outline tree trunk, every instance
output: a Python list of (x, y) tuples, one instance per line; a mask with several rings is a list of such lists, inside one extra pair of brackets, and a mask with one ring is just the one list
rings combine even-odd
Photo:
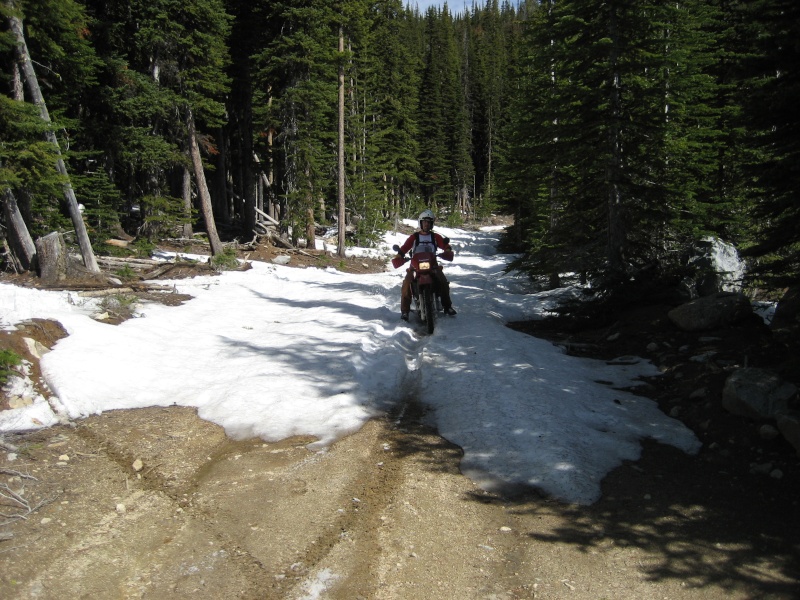
[(307, 249), (314, 250), (316, 246), (315, 242), (316, 238), (315, 231), (315, 216), (313, 207), (308, 209), (308, 219), (306, 227), (306, 233)]
[(66, 278), (67, 263), (67, 253), (63, 235), (57, 232), (53, 232), (41, 238), (36, 241), (37, 256), (39, 268), (39, 274), (42, 281), (47, 284), (56, 284), (62, 281)]
[(20, 268), (26, 271), (32, 270), (35, 266), (36, 258), (36, 248), (27, 228), (12, 191), (10, 189), (6, 189), (3, 195), (4, 199), (4, 206), (5, 218), (8, 231), (7, 235), (11, 250), (19, 264)]
[[(66, 180), (63, 189), (69, 212), (76, 234), (77, 240), (85, 266), (91, 272), (100, 272), (91, 245), (85, 225), (63, 160), (60, 153), (60, 147), (54, 131), (48, 131), (46, 135), (48, 140), (55, 148), (58, 155), (56, 167), (58, 171)], [(41, 118), (47, 123), (52, 123), (49, 115), (27, 47), (24, 35), (22, 21), (17, 17), (11, 15), (8, 19), (11, 31), (15, 39), (15, 53), (17, 61), (24, 75), (26, 86), (33, 102), (39, 109)], [(7, 1), (7, 7), (15, 9), (13, 1)]]
[(217, 131), (217, 143), (216, 148), (217, 152), (214, 159), (216, 165), (211, 177), (212, 181), (211, 185), (214, 193), (212, 195), (212, 205), (216, 219), (221, 219), (222, 224), (229, 224), (237, 211), (235, 208), (232, 212), (232, 206), (228, 196), (227, 179), (227, 142), (223, 128), (219, 127)]
[(192, 110), (187, 107), (187, 121), (190, 153), (193, 165), (200, 203), (201, 209), (204, 219), (211, 249), (212, 256), (217, 256), (223, 252), (223, 248), (218, 235), (213, 213), (212, 203), (207, 184), (204, 171), (199, 147), (197, 142), (195, 125)]
[(182, 193), (184, 212), (186, 222), (183, 226), (183, 230), (182, 234), (184, 238), (192, 238), (193, 234), (192, 219), (193, 221), (192, 212), (191, 183), (191, 174), (188, 167), (184, 167), (183, 170)]
[(339, 67), (338, 122), (338, 236), (337, 254), (341, 258), (345, 258), (345, 177), (344, 168), (345, 164), (344, 155), (345, 148), (344, 123), (345, 96), (344, 81), (344, 66), (343, 62), (344, 46), (344, 40), (342, 28), (340, 26), (339, 33), (339, 57), (340, 63)]
[(607, 236), (607, 254), (608, 266), (613, 273), (620, 273), (625, 269), (624, 258), (626, 242), (626, 233), (623, 220), (623, 199), (619, 183), (621, 178), (622, 166), (622, 159), (620, 126), (621, 104), (620, 90), (622, 83), (618, 65), (619, 53), (618, 45), (620, 36), (616, 8), (612, 5), (610, 14), (609, 35), (611, 42), (610, 64), (612, 84), (610, 88), (610, 105), (612, 116), (612, 123), (609, 130), (610, 163), (607, 168), (607, 213), (608, 217)]

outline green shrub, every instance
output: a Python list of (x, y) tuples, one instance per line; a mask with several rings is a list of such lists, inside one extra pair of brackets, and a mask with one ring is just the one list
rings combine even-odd
[(210, 263), (212, 267), (217, 271), (234, 270), (239, 269), (239, 262), (238, 262), (235, 249), (231, 248), (225, 248), (222, 253), (212, 257)]
[(115, 294), (104, 297), (98, 306), (112, 317), (119, 319), (125, 320), (133, 316), (135, 306), (138, 301), (138, 297), (130, 294)]
[(2, 349), (4, 350), (0, 350), (0, 385), (4, 385), (7, 381), (9, 376), (15, 373), (13, 368), (21, 364), (23, 358), (11, 350)]
[(136, 272), (131, 266), (126, 264), (121, 268), (115, 271), (115, 273), (120, 279), (125, 280), (130, 280), (138, 278), (138, 274)]

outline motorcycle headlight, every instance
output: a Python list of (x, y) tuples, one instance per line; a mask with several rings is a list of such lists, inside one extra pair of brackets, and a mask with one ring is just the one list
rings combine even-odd
[(421, 261), (419, 264), (419, 269), (422, 270), (429, 270), (430, 268), (430, 262), (428, 261)]

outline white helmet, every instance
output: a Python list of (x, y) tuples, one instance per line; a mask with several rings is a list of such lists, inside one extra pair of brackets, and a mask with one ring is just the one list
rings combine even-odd
[(418, 220), (421, 229), (422, 227), (422, 221), (426, 220), (431, 222), (430, 223), (432, 229), (436, 218), (434, 214), (431, 210), (426, 209), (420, 214)]

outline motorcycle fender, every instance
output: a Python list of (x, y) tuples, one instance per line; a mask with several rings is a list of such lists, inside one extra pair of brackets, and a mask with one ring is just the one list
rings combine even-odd
[(419, 280), (418, 281), (419, 285), (431, 285), (433, 282), (432, 276), (428, 274), (424, 274), (419, 276)]

